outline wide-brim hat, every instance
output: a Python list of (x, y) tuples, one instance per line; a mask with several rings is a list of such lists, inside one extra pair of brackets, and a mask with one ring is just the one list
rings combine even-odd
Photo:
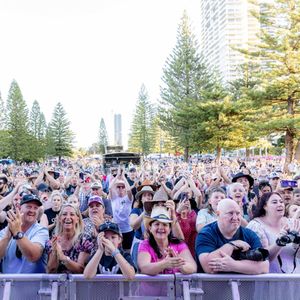
[(143, 188), (138, 192), (137, 193), (135, 196), (135, 199), (138, 200), (139, 200), (142, 195), (142, 194), (147, 192), (152, 194), (153, 196), (155, 193), (151, 187), (152, 186), (143, 186)]
[(160, 202), (167, 202), (165, 201), (169, 200), (168, 194), (166, 192), (163, 188), (160, 188), (160, 189), (156, 191), (154, 195), (152, 200), (150, 201), (145, 201), (143, 204), (144, 209), (149, 215), (155, 203)]
[(155, 190), (156, 192), (157, 187), (153, 182), (148, 179), (144, 180), (141, 184), (141, 185), (138, 186), (137, 189), (138, 192), (142, 190), (142, 188), (146, 186), (150, 186), (154, 192)]
[(144, 218), (144, 224), (146, 229), (149, 229), (150, 223), (155, 222), (153, 221), (158, 221), (162, 223), (172, 223), (173, 221), (171, 218), (169, 210), (164, 206), (157, 206), (153, 208), (150, 216), (145, 215)]
[(245, 174), (241, 172), (240, 172), (236, 174), (235, 174), (232, 179), (232, 182), (237, 182), (237, 179), (244, 177), (247, 178), (248, 182), (249, 180), (250, 187), (252, 187), (254, 183), (254, 178), (248, 174)]

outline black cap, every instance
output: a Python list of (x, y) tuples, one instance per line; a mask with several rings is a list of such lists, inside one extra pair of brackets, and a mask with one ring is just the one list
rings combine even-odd
[(120, 235), (121, 236), (122, 236), (122, 232), (121, 234), (119, 227), (116, 223), (113, 223), (109, 221), (108, 221), (104, 223), (99, 226), (99, 232), (103, 232), (110, 231), (114, 232)]
[(41, 183), (37, 186), (37, 190), (41, 192), (50, 192), (52, 191), (51, 186), (50, 188), (47, 184), (43, 183)]
[(36, 195), (31, 194), (27, 194), (23, 196), (21, 200), (20, 205), (22, 205), (29, 202), (37, 202), (35, 203), (39, 206), (42, 206), (42, 202), (40, 200)]

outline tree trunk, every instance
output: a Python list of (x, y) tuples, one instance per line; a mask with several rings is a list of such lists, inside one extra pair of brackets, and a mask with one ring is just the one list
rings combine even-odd
[(184, 161), (187, 162), (188, 162), (189, 158), (189, 148), (187, 147), (185, 147), (184, 152)]
[(298, 139), (295, 151), (295, 158), (299, 163), (300, 159), (300, 142)]
[(221, 159), (221, 155), (222, 149), (220, 146), (217, 146), (216, 151), (217, 151), (216, 162), (218, 166), (219, 164)]
[[(286, 131), (285, 138), (285, 144), (286, 156), (284, 166), (284, 172), (289, 173), (288, 166), (292, 161), (294, 158), (294, 154), (295, 146), (294, 148), (295, 135), (296, 135), (294, 127), (288, 127)], [(295, 117), (294, 116), (294, 108), (295, 104), (293, 100), (289, 97), (288, 102), (287, 111), (291, 118)]]
[(286, 132), (285, 139), (285, 144), (286, 156), (284, 166), (284, 172), (289, 173), (288, 166), (292, 161), (294, 157), (294, 132), (290, 129), (289, 128)]
[(250, 149), (248, 148), (246, 148), (246, 158), (249, 158), (250, 156)]

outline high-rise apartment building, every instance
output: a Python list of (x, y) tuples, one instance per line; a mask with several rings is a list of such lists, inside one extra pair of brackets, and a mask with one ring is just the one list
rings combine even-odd
[(257, 37), (256, 35), (259, 31), (259, 23), (256, 18), (252, 16), (251, 11), (256, 8), (246, 0), (201, 0), (201, 22), (200, 49), (208, 63), (208, 67), (213, 68), (218, 72), (221, 77), (223, 82), (228, 82), (238, 77), (238, 66), (245, 62), (244, 56), (233, 48), (249, 48), (249, 44), (255, 44)]
[(114, 117), (114, 141), (116, 146), (121, 146), (122, 144), (122, 121), (121, 114), (115, 114)]

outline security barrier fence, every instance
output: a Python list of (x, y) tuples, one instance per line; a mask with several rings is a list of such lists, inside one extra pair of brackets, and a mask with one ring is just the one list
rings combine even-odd
[(57, 275), (47, 274), (4, 274), (0, 276), (0, 299), (7, 300), (32, 300), (36, 299), (41, 300), (66, 300), (70, 299), (75, 300), (117, 300), (129, 300), (140, 299), (145, 300), (152, 299), (163, 300), (172, 299), (177, 300), (181, 299), (186, 300), (200, 299), (207, 300), (223, 300), (230, 299), (237, 300), (241, 299), (250, 300), (269, 299), (292, 300), (300, 299), (300, 275), (294, 274), (269, 274), (254, 276), (229, 274), (219, 275), (200, 274), (186, 275), (179, 274), (154, 276), (136, 275), (135, 279), (131, 281), (126, 280), (122, 275), (98, 275), (94, 278), (89, 280), (85, 279), (82, 275), (71, 275), (61, 274)]

